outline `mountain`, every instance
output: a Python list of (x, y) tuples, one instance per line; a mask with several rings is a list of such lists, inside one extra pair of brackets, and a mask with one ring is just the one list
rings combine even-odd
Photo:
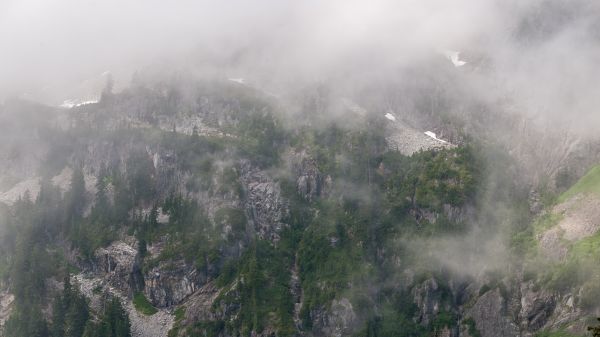
[(104, 92), (99, 102), (59, 109), (19, 100), (7, 101), (0, 109), (0, 322), (4, 336), (460, 336), (581, 336), (599, 313), (598, 232), (600, 225), (600, 183), (596, 143), (570, 135), (548, 135), (514, 115), (498, 115), (482, 108), (466, 114), (381, 109), (375, 102), (313, 87), (284, 99), (238, 81), (181, 78), (165, 82), (140, 81), (119, 93)]

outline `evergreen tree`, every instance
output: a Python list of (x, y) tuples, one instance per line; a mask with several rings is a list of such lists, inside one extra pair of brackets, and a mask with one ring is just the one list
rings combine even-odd
[(65, 278), (62, 296), (58, 296), (54, 304), (52, 324), (52, 337), (82, 337), (89, 318), (89, 312), (88, 305), (84, 296), (76, 289), (72, 288), (69, 274)]
[(53, 306), (53, 310), (51, 332), (52, 337), (61, 337), (64, 335), (65, 325), (65, 310), (64, 301), (62, 296), (57, 296), (54, 302)]
[(154, 204), (154, 205), (150, 212), (148, 221), (150, 226), (150, 228), (154, 229), (158, 224), (158, 208), (156, 204)]
[(107, 305), (100, 321), (98, 324), (94, 324), (93, 322), (89, 321), (84, 329), (82, 337), (131, 337), (129, 317), (117, 298), (112, 298)]
[(81, 337), (84, 331), (87, 322), (89, 318), (89, 312), (87, 303), (84, 296), (78, 293), (76, 293), (72, 296), (70, 305), (66, 313), (65, 323), (64, 337)]
[(83, 214), (84, 209), (85, 205), (85, 182), (84, 175), (82, 169), (78, 167), (74, 170), (71, 178), (71, 182), (70, 189), (66, 196), (66, 220), (69, 222), (80, 218)]

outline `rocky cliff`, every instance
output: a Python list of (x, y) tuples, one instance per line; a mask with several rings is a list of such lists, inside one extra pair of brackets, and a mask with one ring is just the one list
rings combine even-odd
[[(519, 168), (499, 169), (486, 162), (478, 143), (460, 138), (450, 126), (447, 132), (456, 141), (454, 145), (387, 115), (352, 106), (347, 109), (360, 121), (344, 127), (334, 123), (315, 128), (310, 121), (295, 127), (284, 126), (277, 104), (252, 90), (220, 83), (183, 92), (177, 85), (169, 92), (143, 87), (108, 96), (99, 103), (51, 112), (46, 125), (31, 125), (30, 137), (15, 138), (15, 145), (32, 147), (32, 153), (10, 157), (11, 149), (2, 149), (1, 175), (0, 200), (6, 207), (36, 209), (44, 221), (33, 221), (31, 232), (20, 233), (17, 225), (7, 224), (2, 240), (32, 238), (31, 249), (15, 248), (5, 253), (30, 263), (25, 252), (51, 256), (55, 271), (42, 269), (45, 280), (57, 280), (65, 270), (71, 271), (73, 282), (87, 299), (93, 320), (98, 318), (107, 300), (116, 296), (128, 313), (133, 336), (395, 336), (437, 336), (502, 337), (533, 336), (547, 331), (582, 334), (591, 317), (598, 314), (598, 305), (588, 298), (599, 295), (596, 274), (585, 271), (594, 268), (599, 224), (597, 190), (575, 185), (573, 190), (548, 202), (534, 188), (498, 183), (499, 177), (518, 177)], [(8, 260), (1, 270), (0, 327), (10, 315), (15, 296), (24, 296), (14, 281), (19, 272)], [(49, 325), (53, 327), (51, 303), (46, 303), (43, 311)], [(502, 256), (492, 256), (486, 244), (498, 244)], [(489, 176), (500, 169), (505, 176)], [(69, 121), (56, 127), (56, 119)], [(14, 211), (14, 218), (23, 221), (19, 212)], [(477, 242), (482, 236), (494, 239)], [(53, 289), (46, 298), (52, 302)]]

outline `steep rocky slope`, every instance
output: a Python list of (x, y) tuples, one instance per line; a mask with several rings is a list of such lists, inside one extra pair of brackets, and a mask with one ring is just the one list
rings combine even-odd
[[(133, 336), (468, 336), (473, 337), (536, 336), (552, 330), (582, 334), (591, 317), (597, 314), (596, 261), (599, 209), (595, 171), (552, 202), (557, 183), (546, 192), (550, 196), (531, 198), (541, 185), (518, 186), (520, 174), (528, 169), (514, 163), (515, 158), (503, 152), (503, 160), (490, 161), (492, 145), (458, 136), (451, 122), (445, 132), (454, 143), (445, 142), (380, 113), (346, 106), (354, 118), (352, 125), (331, 122), (315, 127), (318, 118), (291, 127), (277, 102), (252, 89), (220, 83), (165, 88), (135, 87), (122, 93), (105, 96), (100, 102), (63, 110), (50, 111), (45, 124), (35, 125), (5, 111), (2, 118), (27, 125), (28, 137), (13, 137), (13, 149), (28, 146), (36, 156), (22, 155), (0, 164), (3, 179), (0, 200), (11, 212), (2, 230), (2, 295), (0, 319), (13, 313), (13, 326), (24, 320), (25, 304), (39, 308), (41, 320), (51, 329), (56, 325), (53, 307), (60, 297), (60, 279), (68, 274), (89, 303), (91, 322), (101, 320), (103, 308), (110, 298), (116, 296), (129, 316)], [(35, 277), (11, 261), (22, 261), (36, 269)], [(21, 285), (37, 277), (41, 278), (25, 291)], [(39, 106), (21, 108), (36, 116)], [(30, 299), (31, 289), (39, 292), (41, 300)], [(557, 165), (571, 165), (566, 156)], [(0, 154), (10, 157), (10, 147)]]

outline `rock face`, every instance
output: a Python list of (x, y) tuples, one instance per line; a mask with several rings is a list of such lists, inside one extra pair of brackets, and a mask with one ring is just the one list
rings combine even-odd
[(477, 328), (483, 337), (516, 337), (521, 335), (518, 326), (508, 318), (507, 302), (502, 296), (498, 288), (487, 292), (478, 298), (474, 306), (468, 311), (468, 315), (474, 319)]
[(118, 290), (130, 298), (136, 292), (143, 291), (152, 304), (159, 308), (168, 308), (181, 303), (208, 281), (206, 275), (197, 271), (194, 267), (187, 264), (182, 260), (164, 261), (142, 275), (138, 253), (131, 245), (121, 241), (116, 241), (107, 247), (98, 249), (95, 254), (95, 262), (93, 270), (95, 276), (102, 279), (105, 283)]
[(14, 296), (11, 294), (5, 291), (1, 292), (0, 293), (0, 336), (2, 336), (2, 333), (3, 327), (6, 321), (9, 317), (11, 312), (12, 306), (14, 300)]
[(174, 261), (176, 262), (163, 263), (147, 272), (144, 277), (145, 285), (144, 292), (153, 305), (157, 307), (168, 307), (179, 304), (197, 290), (199, 286), (206, 283), (206, 276), (200, 273), (194, 268), (188, 265), (183, 261)]
[(246, 189), (246, 197), (245, 206), (249, 223), (259, 238), (268, 240), (275, 242), (279, 240), (279, 234), (286, 224), (282, 221), (288, 213), (288, 206), (287, 202), (281, 195), (281, 191), (278, 183), (274, 182), (270, 177), (263, 172), (251, 166), (249, 162), (242, 162), (240, 179), (243, 185)]
[(318, 169), (316, 161), (307, 154), (306, 151), (289, 153), (287, 156), (288, 165), (291, 172), (295, 175), (297, 192), (305, 199), (309, 201), (313, 201), (318, 197), (325, 197), (330, 194), (332, 187), (332, 178), (328, 175), (323, 175)]
[(186, 309), (184, 319), (180, 322), (185, 326), (189, 326), (200, 321), (212, 321), (218, 318), (219, 312), (215, 313), (212, 309), (213, 304), (220, 292), (213, 282), (211, 282), (206, 284), (199, 289), (184, 302), (184, 305)]
[(135, 272), (139, 270), (138, 263), (138, 254), (136, 249), (124, 242), (120, 241), (116, 241), (106, 248), (99, 248), (95, 253), (95, 257), (94, 272), (105, 280), (113, 287), (118, 289), (126, 294), (133, 294), (133, 292), (140, 290), (140, 286), (137, 282)]
[(531, 332), (537, 331), (545, 325), (556, 307), (556, 297), (551, 292), (544, 290), (534, 291), (534, 285), (530, 282), (522, 284), (521, 289), (521, 309), (519, 313), (519, 318), (523, 325), (526, 331)]
[[(182, 260), (161, 261), (149, 270), (143, 271), (135, 240), (123, 239), (95, 252), (94, 262), (87, 272), (74, 277), (74, 282), (90, 300), (91, 307), (99, 311), (106, 296), (116, 296), (121, 300), (131, 319), (134, 337), (166, 337), (174, 322), (172, 312), (178, 305), (186, 308), (181, 324), (189, 327), (197, 322), (227, 320), (240, 311), (238, 303), (213, 307), (221, 291), (210, 278), (211, 272), (203, 272)], [(254, 166), (250, 162), (231, 159), (243, 193), (211, 191), (199, 191), (187, 186), (192, 174), (181, 169), (177, 152), (153, 145), (105, 140), (87, 144), (72, 154), (84, 166), (87, 195), (94, 196), (95, 176), (106, 164), (123, 173), (127, 173), (127, 160), (135, 150), (150, 158), (158, 194), (162, 197), (174, 191), (197, 200), (210, 219), (220, 208), (229, 207), (244, 211), (249, 221), (245, 234), (278, 243), (289, 207), (273, 174)], [(443, 287), (453, 281), (429, 278), (414, 285), (412, 275), (403, 287), (411, 290), (411, 297), (417, 309), (412, 319), (423, 326), (431, 324), (441, 312), (450, 311), (463, 318), (471, 317), (482, 337), (498, 337), (529, 336), (546, 328), (559, 328), (584, 316), (574, 303), (579, 295), (577, 290), (561, 296), (550, 291), (536, 289), (532, 282), (515, 281), (515, 295), (508, 299), (497, 287), (479, 295), (476, 280), (466, 289), (448, 289)], [(219, 131), (220, 125), (235, 125), (233, 114), (241, 111), (240, 102), (210, 98), (208, 93), (198, 96), (190, 106), (176, 105), (173, 117), (147, 108), (129, 109), (136, 103), (124, 98), (120, 117), (108, 118), (106, 129), (118, 129), (126, 125), (139, 128), (155, 127), (180, 133), (234, 137)], [(540, 245), (559, 262), (567, 255), (567, 247), (562, 240), (576, 241), (594, 234), (600, 229), (600, 199), (584, 197), (558, 206), (553, 212), (565, 216), (560, 222), (542, 235)], [(17, 182), (0, 190), (0, 202), (12, 203), (28, 191), (33, 199), (39, 192), (40, 179), (36, 175), (47, 149), (37, 145), (35, 151), (22, 151), (21, 158), (2, 156), (0, 160), (0, 175), (10, 175)], [(333, 180), (319, 170), (318, 163), (304, 150), (290, 151), (286, 155), (289, 171), (300, 196), (309, 202), (331, 195)], [(342, 296), (320, 309), (311, 311), (315, 336), (350, 336), (361, 323), (351, 301)], [(422, 150), (453, 147), (453, 145), (409, 126), (394, 117), (387, 120), (388, 142), (390, 147), (408, 156)], [(304, 300), (297, 265), (292, 274), (290, 290), (295, 301), (294, 320), (300, 326), (299, 312)], [(132, 295), (140, 290), (160, 311), (152, 316), (145, 316), (137, 312), (131, 302)], [(443, 205), (443, 214), (449, 221), (462, 222), (473, 217), (474, 210)], [(448, 337), (471, 336), (469, 330), (457, 322), (457, 326), (439, 328), (435, 335)], [(6, 292), (0, 294), (0, 328), (10, 313), (14, 297)], [(72, 170), (67, 166), (51, 180), (65, 192), (70, 182)], [(435, 223), (440, 215), (424, 210), (414, 216)], [(531, 213), (541, 212), (540, 195), (531, 195)], [(359, 116), (365, 116), (367, 111), (349, 100), (346, 107)], [(155, 242), (148, 250), (154, 258), (160, 254), (160, 243)], [(81, 115), (91, 125), (103, 125), (83, 110)], [(158, 223), (167, 224), (170, 218), (160, 211)], [(339, 245), (340, 237), (333, 236), (328, 239), (332, 247)], [(108, 184), (107, 197), (113, 201), (113, 185)], [(269, 327), (259, 335), (264, 336), (277, 333)], [(215, 177), (226, 164), (216, 163)], [(448, 302), (448, 297), (461, 299), (453, 303)], [(555, 144), (545, 138), (540, 143)], [(558, 153), (547, 157), (556, 158), (563, 155)], [(244, 248), (236, 248), (235, 256)], [(213, 177), (201, 177), (205, 182)], [(540, 152), (539, 157), (545, 157), (546, 153)], [(399, 257), (396, 266), (402, 265)], [(75, 159), (69, 159), (71, 167)]]
[(352, 305), (347, 298), (342, 298), (340, 299), (334, 299), (329, 310), (311, 310), (311, 316), (316, 336), (326, 336), (339, 337), (351, 335), (357, 324), (357, 317)]
[(438, 291), (439, 287), (435, 279), (431, 278), (421, 284), (416, 286), (413, 290), (414, 302), (417, 306), (419, 310), (417, 318), (416, 318), (418, 322), (424, 325), (428, 324), (433, 320), (440, 310), (441, 293)]
[[(190, 313), (200, 317), (210, 317), (208, 313), (217, 293), (214, 287), (208, 289), (200, 286), (206, 283), (206, 278), (194, 268), (188, 265), (183, 261), (174, 261), (162, 263), (143, 275), (139, 265), (139, 258), (137, 250), (133, 248), (137, 243), (134, 239), (126, 239), (122, 241), (116, 241), (107, 247), (98, 249), (95, 253), (95, 260), (90, 271), (74, 276), (73, 282), (78, 285), (82, 292), (90, 301), (91, 308), (97, 311), (101, 310), (102, 304), (108, 297), (113, 296), (119, 298), (130, 317), (132, 328), (132, 335), (138, 337), (166, 337), (174, 323), (173, 308), (187, 300), (191, 309)], [(158, 310), (156, 314), (148, 316), (138, 312), (134, 307), (131, 300), (134, 293), (143, 290), (147, 297)], [(198, 299), (210, 292), (210, 304), (202, 306), (206, 301)]]
[(35, 200), (40, 190), (40, 178), (35, 177), (20, 182), (7, 191), (0, 193), (0, 202), (9, 205), (11, 205), (28, 192), (31, 200)]
[(102, 303), (109, 297), (115, 297), (120, 300), (130, 319), (132, 336), (135, 337), (167, 337), (169, 331), (172, 327), (174, 322), (174, 317), (167, 309), (159, 309), (157, 313), (148, 316), (137, 311), (126, 295), (106, 282), (106, 280), (91, 275), (81, 274), (73, 276), (73, 284), (77, 285), (84, 296), (89, 299), (91, 308), (99, 312), (101, 311)]

